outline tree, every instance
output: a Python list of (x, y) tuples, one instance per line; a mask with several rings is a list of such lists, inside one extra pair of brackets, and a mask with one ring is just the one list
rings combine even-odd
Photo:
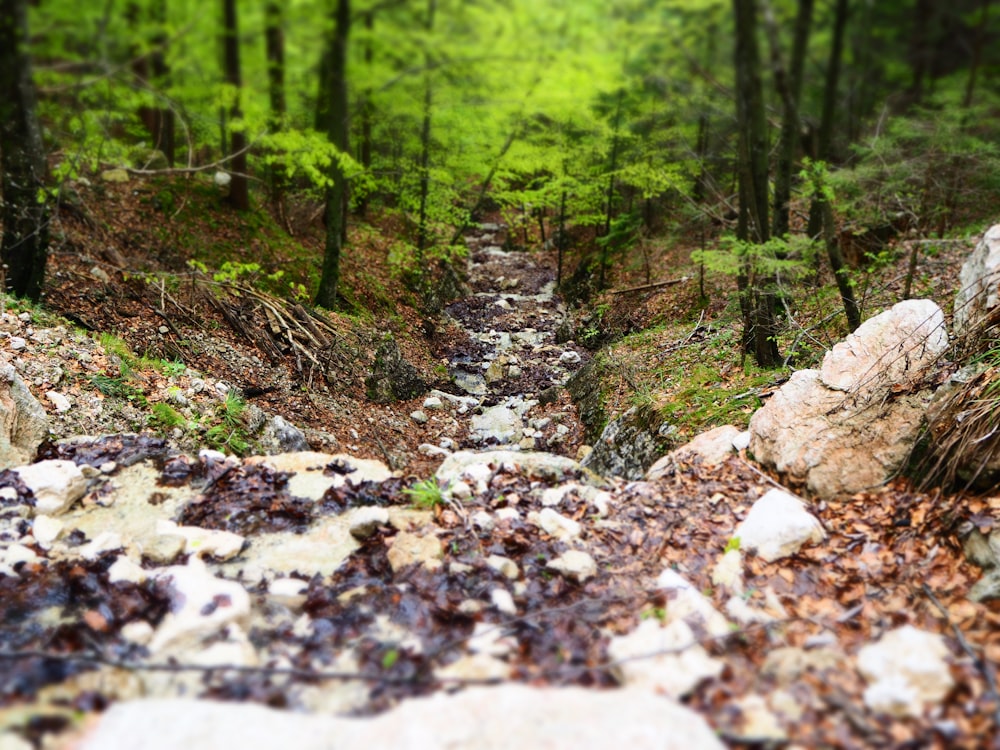
[(752, 259), (753, 246), (762, 247), (769, 241), (768, 202), (768, 149), (767, 126), (756, 31), (756, 13), (755, 0), (733, 0), (736, 29), (735, 63), (738, 140), (738, 156), (739, 211), (737, 236), (744, 255), (743, 270), (737, 279), (744, 322), (744, 351), (753, 354), (760, 367), (776, 367), (782, 363), (776, 341), (777, 321), (773, 275), (759, 272), (759, 266)]
[[(338, 0), (334, 14), (334, 23), (323, 55), (320, 79), (325, 85), (318, 98), (316, 121), (326, 124), (328, 140), (340, 153), (346, 154), (348, 150), (349, 117), (347, 79), (347, 56), (351, 17), (350, 0)], [(347, 177), (341, 162), (336, 159), (331, 161), (329, 185), (326, 190), (326, 239), (321, 279), (315, 299), (317, 305), (331, 309), (335, 307), (340, 273), (340, 260), (346, 232)]]
[(6, 268), (5, 287), (15, 294), (35, 300), (40, 299), (48, 251), (49, 208), (44, 186), (46, 167), (45, 154), (38, 120), (28, 47), (27, 9), (25, 0), (0, 0), (0, 169), (2, 173), (2, 209), (3, 235), (0, 255)]
[(231, 131), (230, 145), (232, 156), (232, 179), (230, 187), (229, 202), (236, 210), (245, 211), (249, 209), (249, 183), (247, 171), (247, 147), (240, 102), (242, 85), (236, 0), (223, 0), (224, 18), (224, 62), (226, 82), (233, 88), (232, 94), (233, 98), (228, 114)]

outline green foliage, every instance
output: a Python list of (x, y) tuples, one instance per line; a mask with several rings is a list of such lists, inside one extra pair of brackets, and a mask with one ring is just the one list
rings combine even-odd
[(410, 487), (402, 490), (403, 494), (409, 497), (413, 503), (414, 507), (425, 510), (431, 510), (445, 503), (442, 490), (434, 478), (429, 478), (424, 480), (417, 482)]
[(236, 455), (242, 455), (246, 453), (250, 446), (243, 417), (246, 406), (245, 401), (234, 391), (230, 391), (223, 403), (216, 408), (215, 417), (215, 423), (209, 427), (205, 434), (206, 443), (211, 447), (217, 450), (230, 452)]
[(732, 551), (739, 551), (741, 548), (741, 540), (739, 536), (734, 536), (729, 539), (724, 550), (724, 553), (728, 553)]
[(151, 405), (148, 420), (151, 427), (164, 434), (168, 433), (175, 428), (187, 426), (187, 419), (181, 414), (167, 403), (161, 402), (156, 402)]

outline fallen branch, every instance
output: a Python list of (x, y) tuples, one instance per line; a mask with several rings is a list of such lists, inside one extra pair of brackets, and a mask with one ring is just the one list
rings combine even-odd
[(615, 295), (658, 288), (675, 285), (681, 283), (691, 280), (691, 277), (684, 276), (676, 279), (652, 283), (620, 290), (614, 290), (610, 293)]

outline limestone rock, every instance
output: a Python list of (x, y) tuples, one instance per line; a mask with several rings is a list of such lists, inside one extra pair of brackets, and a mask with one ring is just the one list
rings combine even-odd
[(409, 532), (401, 531), (394, 537), (387, 556), (390, 564), (394, 572), (413, 564), (420, 564), (432, 570), (438, 568), (442, 565), (443, 549), (441, 542), (438, 538), (432, 535), (423, 536)]
[(734, 453), (734, 440), (740, 435), (740, 431), (732, 425), (724, 425), (700, 434), (687, 443), (672, 451), (655, 462), (646, 473), (645, 478), (649, 481), (653, 481), (662, 477), (673, 464), (679, 459), (689, 460), (695, 457), (699, 458), (704, 465), (716, 465), (721, 463), (730, 455)]
[(370, 718), (339, 718), (280, 711), (258, 705), (176, 699), (148, 700), (116, 703), (85, 730), (77, 750), (215, 750), (222, 747), (238, 747), (242, 750), (269, 750), (275, 747), (293, 747), (299, 750), (334, 750), (338, 748), (387, 747), (396, 750), (423, 750), (446, 747), (450, 750), (519, 750), (542, 747), (581, 750), (605, 750), (610, 747), (626, 747), (632, 750), (724, 750), (724, 745), (700, 715), (668, 698), (642, 690), (597, 691), (584, 688), (537, 688), (507, 683), (501, 686), (472, 688), (453, 694), (439, 692), (430, 697), (408, 700), (386, 713)]
[(158, 535), (169, 536), (180, 536), (185, 540), (184, 551), (190, 554), (198, 556), (206, 556), (220, 560), (227, 560), (239, 554), (246, 542), (245, 538), (238, 534), (222, 530), (212, 529), (206, 529), (194, 526), (179, 526), (170, 520), (159, 520), (156, 524), (156, 531)]
[(943, 312), (933, 301), (912, 299), (898, 303), (890, 309), (868, 320), (825, 355), (820, 372), (820, 378), (825, 387), (863, 396), (880, 393), (889, 388), (919, 384), (929, 368), (935, 365), (948, 346), (948, 341)]
[[(255, 456), (244, 459), (247, 464), (265, 463), (278, 471), (292, 473), (287, 489), (294, 496), (319, 501), (329, 488), (342, 486), (346, 481), (355, 486), (366, 481), (381, 482), (391, 477), (392, 473), (385, 464), (377, 460), (357, 458), (348, 454), (330, 454), (307, 451), (301, 451), (267, 456)], [(328, 471), (327, 467), (333, 465), (341, 468), (336, 471)]]
[(703, 680), (717, 677), (722, 671), (724, 663), (711, 657), (698, 642), (689, 625), (681, 619), (664, 626), (656, 619), (646, 619), (632, 633), (612, 638), (608, 646), (609, 658), (616, 663), (614, 670), (620, 682), (629, 687), (639, 688), (677, 699), (689, 694)]
[(794, 554), (807, 542), (820, 543), (825, 537), (825, 532), (817, 519), (807, 512), (801, 500), (783, 490), (772, 489), (754, 503), (746, 517), (737, 527), (734, 534), (740, 541), (741, 548), (756, 550), (758, 556), (769, 562)]
[(390, 337), (381, 343), (375, 352), (375, 361), (370, 375), (366, 380), (367, 397), (376, 403), (388, 403), (415, 398), (423, 394), (428, 390), (428, 386), (415, 367), (404, 359), (396, 340)]
[(657, 411), (649, 406), (631, 408), (607, 425), (594, 445), (592, 452), (582, 461), (582, 465), (601, 475), (623, 477), (627, 479), (640, 479), (651, 465), (671, 446), (670, 436), (674, 428), (665, 423)]
[(31, 465), (19, 467), (14, 470), (35, 497), (34, 511), (36, 514), (57, 515), (64, 513), (86, 492), (87, 482), (82, 471), (72, 461), (53, 459), (39, 462)]
[(485, 492), (487, 483), (499, 468), (505, 467), (531, 478), (553, 481), (562, 481), (566, 476), (580, 472), (580, 465), (572, 459), (542, 452), (514, 451), (497, 450), (481, 452), (457, 451), (443, 461), (434, 475), (442, 487), (464, 479), (471, 480), (477, 488), (477, 492)]
[(9, 362), (3, 361), (0, 364), (0, 469), (25, 464), (33, 460), (38, 447), (48, 434), (48, 424), (44, 408), (29, 391), (20, 376)]
[(1000, 304), (1000, 223), (988, 229), (974, 251), (963, 265), (960, 274), (959, 290), (954, 301), (954, 330), (956, 335), (963, 335), (983, 321), (991, 310)]
[(870, 684), (864, 694), (866, 704), (874, 710), (900, 717), (909, 716), (918, 717), (923, 714), (926, 702), (940, 702), (954, 685), (947, 661), (949, 652), (941, 636), (920, 630), (909, 624), (886, 633), (877, 643), (864, 646), (857, 655), (857, 668)]
[(389, 524), (389, 513), (387, 509), (375, 506), (367, 506), (351, 510), (350, 518), (350, 535), (359, 540), (364, 540), (376, 533), (380, 526), (385, 526)]
[(156, 630), (149, 648), (154, 653), (182, 643), (200, 642), (228, 625), (240, 622), (248, 618), (250, 613), (250, 597), (241, 584), (215, 577), (208, 572), (199, 558), (191, 558), (188, 565), (168, 567), (158, 572), (156, 578), (165, 585), (171, 602), (170, 609)]
[(823, 498), (852, 493), (878, 486), (897, 473), (909, 455), (931, 398), (930, 392), (919, 387), (931, 373), (947, 345), (942, 312), (928, 300), (907, 300), (870, 320), (825, 356), (822, 370), (798, 370), (752, 418), (750, 450), (759, 462), (770, 465)]
[(538, 525), (548, 534), (563, 541), (570, 541), (579, 537), (582, 531), (580, 523), (560, 514), (551, 508), (544, 508), (537, 516)]
[(262, 429), (261, 434), (257, 441), (258, 448), (267, 454), (276, 454), (309, 451), (310, 447), (306, 437), (300, 429), (280, 416), (276, 415), (268, 418)]
[(582, 583), (597, 574), (597, 565), (593, 558), (585, 552), (577, 550), (569, 550), (558, 557), (548, 562), (546, 568), (556, 571), (573, 581)]
[(658, 586), (671, 592), (666, 609), (666, 622), (670, 623), (682, 620), (692, 625), (696, 624), (705, 629), (711, 636), (720, 637), (731, 632), (728, 620), (715, 609), (710, 601), (688, 581), (668, 567), (657, 579)]

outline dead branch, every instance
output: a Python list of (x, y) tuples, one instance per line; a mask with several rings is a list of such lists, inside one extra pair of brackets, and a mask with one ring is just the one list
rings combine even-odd
[(680, 278), (643, 285), (620, 290), (614, 290), (610, 293), (615, 295), (666, 287), (682, 283), (691, 280), (691, 277), (685, 276), (680, 277)]

